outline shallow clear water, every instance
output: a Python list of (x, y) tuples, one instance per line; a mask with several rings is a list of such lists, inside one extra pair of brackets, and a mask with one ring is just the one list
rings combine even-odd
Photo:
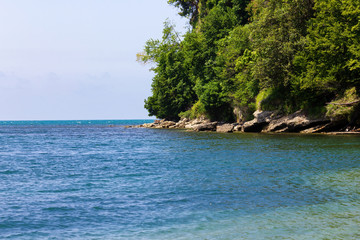
[(123, 128), (124, 124), (137, 124), (143, 121), (49, 121), (45, 122), (0, 122), (0, 239), (360, 239), (360, 137), (356, 136), (242, 134), (197, 133), (175, 130)]

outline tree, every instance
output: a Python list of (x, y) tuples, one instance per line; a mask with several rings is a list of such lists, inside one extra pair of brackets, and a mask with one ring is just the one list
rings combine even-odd
[(188, 76), (188, 71), (185, 67), (182, 61), (184, 56), (178, 35), (174, 30), (173, 26), (166, 22), (164, 28), (162, 41), (156, 40), (149, 40), (146, 44), (144, 51), (144, 54), (138, 56), (140, 61), (145, 63), (151, 61), (157, 65), (152, 69), (155, 73), (152, 85), (152, 95), (145, 102), (145, 108), (149, 111), (149, 115), (170, 120), (178, 120), (179, 118), (178, 114), (190, 108), (196, 98), (193, 89), (193, 85)]
[(313, 4), (311, 0), (295, 0), (291, 1), (285, 0), (255, 0), (249, 5), (253, 15), (250, 27), (251, 31), (250, 37), (252, 45), (253, 56), (255, 56), (252, 66), (252, 77), (258, 81), (262, 90), (271, 89), (272, 94), (271, 98), (276, 101), (270, 104), (278, 108), (279, 104), (286, 104), (285, 108), (290, 107), (289, 111), (294, 110), (292, 109), (296, 103), (291, 95), (293, 88), (292, 78), (294, 74), (294, 58), (298, 52), (303, 51), (305, 46), (305, 38), (307, 31), (307, 21), (311, 18), (313, 13), (312, 6)]
[(173, 5), (176, 7), (180, 8), (181, 12), (179, 14), (182, 16), (191, 18), (190, 19), (190, 23), (193, 25), (195, 25), (198, 20), (199, 14), (199, 10), (200, 0), (168, 0), (168, 3)]
[(306, 51), (300, 53), (297, 59), (298, 65), (302, 67), (302, 78), (303, 88), (316, 89), (323, 92), (336, 92), (340, 89), (346, 89), (352, 86), (360, 87), (360, 2), (356, 0), (316, 0), (314, 8), (315, 10), (315, 17), (311, 20), (308, 31)]

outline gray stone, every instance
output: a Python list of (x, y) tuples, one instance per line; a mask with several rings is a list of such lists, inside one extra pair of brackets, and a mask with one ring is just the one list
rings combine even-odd
[(228, 133), (233, 132), (235, 124), (231, 123), (227, 123), (229, 124), (219, 124), (216, 126), (216, 130), (217, 132)]
[(242, 127), (242, 130), (245, 132), (260, 132), (262, 131), (264, 127), (266, 127), (269, 123), (274, 117), (274, 112), (270, 111), (260, 111), (258, 110), (253, 113), (253, 114), (255, 118), (253, 120), (245, 122)]
[(233, 131), (236, 132), (242, 131), (242, 129), (243, 125), (241, 124), (237, 124), (236, 126), (235, 124)]
[(301, 111), (298, 111), (294, 113), (271, 121), (266, 128), (263, 129), (264, 132), (300, 132), (306, 130), (304, 129), (309, 129), (329, 122), (329, 120), (323, 119), (311, 119), (305, 115), (305, 113)]
[(195, 125), (194, 125), (192, 129), (195, 131), (214, 131), (216, 130), (217, 122), (210, 122), (208, 123), (203, 123)]

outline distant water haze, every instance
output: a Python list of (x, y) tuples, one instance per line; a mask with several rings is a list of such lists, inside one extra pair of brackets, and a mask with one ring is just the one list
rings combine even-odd
[(136, 62), (136, 53), (141, 51), (146, 41), (151, 38), (161, 38), (163, 22), (168, 18), (176, 24), (178, 30), (184, 32), (187, 20), (179, 17), (176, 9), (163, 0), (149, 1), (142, 0), (124, 1), (109, 0), (103, 1), (97, 0), (53, 1), (39, 0), (30, 1), (24, 0), (0, 0), (0, 120), (105, 119), (140, 119), (149, 118), (146, 111), (143, 107), (144, 99), (151, 94), (151, 80), (153, 75), (149, 70), (149, 66), (143, 66)]

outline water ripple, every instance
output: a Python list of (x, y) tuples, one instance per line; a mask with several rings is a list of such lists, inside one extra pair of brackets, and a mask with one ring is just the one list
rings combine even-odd
[(355, 136), (331, 136), (286, 134), (282, 135), (197, 133), (174, 130), (139, 129), (126, 129), (113, 125), (129, 124), (129, 122), (76, 122), (19, 122), (8, 124), (0, 121), (0, 239), (327, 239), (358, 239), (360, 235), (360, 192), (358, 187), (360, 183), (360, 138)]

